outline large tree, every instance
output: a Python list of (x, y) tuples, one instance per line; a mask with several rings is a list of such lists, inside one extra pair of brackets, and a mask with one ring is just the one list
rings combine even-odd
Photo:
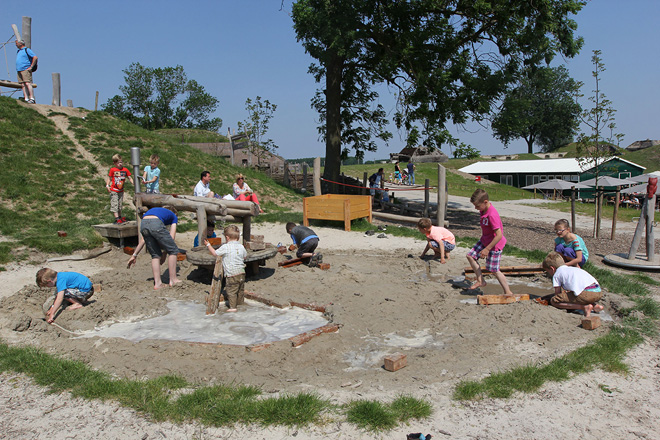
[(118, 87), (123, 95), (116, 95), (109, 99), (102, 109), (113, 115), (149, 129), (176, 128), (198, 128), (216, 132), (222, 127), (222, 119), (208, 117), (217, 109), (218, 99), (208, 94), (201, 85), (194, 80), (188, 80), (182, 66), (159, 68), (144, 67), (139, 63), (132, 63), (124, 72), (125, 85)]
[(564, 65), (556, 68), (544, 67), (527, 69), (520, 81), (506, 94), (499, 111), (492, 120), (492, 127), (495, 137), (505, 144), (509, 144), (512, 140), (521, 138), (526, 141), (529, 153), (533, 153), (534, 144), (541, 146), (544, 151), (551, 151), (571, 142), (578, 129), (581, 109), (575, 98), (579, 91), (580, 83), (572, 79)]
[(387, 113), (377, 103), (379, 98), (372, 86), (385, 83), (396, 91), (398, 106), (394, 119), (398, 128), (405, 130), (408, 143), (435, 147), (452, 140), (446, 128), (449, 123), (462, 123), (485, 116), (509, 83), (515, 80), (524, 66), (548, 62), (558, 53), (571, 58), (579, 51), (582, 41), (574, 36), (576, 25), (570, 17), (581, 9), (585, 2), (581, 0), (470, 0), (298, 0), (293, 5), (292, 13), (297, 37), (316, 62), (310, 69), (318, 81), (325, 81), (325, 87), (315, 97), (314, 106), (321, 111), (322, 132), (326, 142), (325, 177), (338, 178), (343, 144), (359, 151), (375, 149), (374, 136), (387, 140), (391, 135), (386, 131)]

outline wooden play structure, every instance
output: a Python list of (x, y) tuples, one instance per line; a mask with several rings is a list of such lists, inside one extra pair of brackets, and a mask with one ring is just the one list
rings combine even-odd
[[(654, 220), (658, 179), (655, 176), (648, 179), (647, 188), (647, 194), (642, 205), (639, 219), (630, 248), (628, 253), (618, 253), (604, 256), (604, 262), (620, 267), (637, 270), (660, 270), (660, 256), (655, 253)], [(642, 254), (638, 252), (643, 236), (645, 236), (646, 254)]]
[(372, 208), (371, 196), (355, 195), (327, 194), (303, 198), (303, 224), (309, 227), (309, 219), (315, 219), (339, 221), (343, 221), (344, 225), (345, 231), (351, 231), (350, 220), (366, 217), (371, 224), (372, 220)]

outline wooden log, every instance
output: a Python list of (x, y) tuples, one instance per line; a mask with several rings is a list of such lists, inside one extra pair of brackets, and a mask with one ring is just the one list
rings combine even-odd
[[(504, 273), (515, 275), (517, 273), (531, 273), (529, 274), (538, 273), (543, 273), (545, 272), (542, 266), (500, 266), (500, 271)], [(475, 273), (471, 267), (465, 267), (463, 271), (467, 274)], [(482, 273), (492, 273), (483, 266), (481, 266)]]
[(300, 264), (302, 264), (302, 258), (296, 258), (292, 259), (280, 262), (278, 264), (279, 267), (289, 267), (294, 266)]
[[(0, 86), (2, 87), (18, 89), (22, 89), (22, 85), (20, 83), (11, 81), (5, 80), (0, 79)], [(32, 87), (35, 88), (37, 87), (37, 84), (32, 83)]]
[(478, 295), (477, 298), (479, 306), (480, 305), (505, 304), (509, 304), (520, 301), (526, 301), (530, 299), (528, 294), (516, 294), (511, 296), (505, 295)]
[(189, 200), (201, 203), (226, 206), (228, 208), (235, 208), (239, 210), (249, 211), (253, 211), (255, 203), (248, 201), (227, 200), (214, 198), (194, 196), (193, 195), (177, 194), (176, 197), (178, 199)]
[(220, 299), (222, 283), (223, 272), (222, 267), (222, 257), (217, 255), (213, 275), (211, 290), (207, 299), (207, 304), (206, 315), (215, 314), (217, 310)]
[(314, 158), (313, 178), (313, 182), (314, 196), (318, 196), (322, 194), (321, 189), (321, 162), (320, 157)]
[(207, 232), (207, 215), (206, 210), (204, 206), (200, 204), (197, 208), (196, 211), (198, 226), (198, 233), (199, 245), (203, 244), (203, 240), (207, 235), (206, 230)]
[[(372, 212), (373, 217), (396, 221), (412, 223), (417, 224), (421, 217), (412, 217), (380, 212)], [(437, 219), (433, 218), (435, 219), (431, 219), (433, 224), (436, 225)], [(448, 223), (445, 219), (444, 227), (448, 227)]]
[(54, 72), (51, 74), (52, 80), (52, 94), (53, 92), (52, 101), (52, 106), (61, 106), (61, 84), (60, 73)]
[(209, 199), (196, 201), (189, 200), (172, 195), (162, 194), (151, 194), (139, 193), (134, 196), (141, 201), (142, 205), (153, 207), (160, 207), (168, 205), (172, 206), (179, 210), (192, 212), (196, 212), (200, 203), (203, 203), (203, 205), (207, 214), (221, 215), (222, 216), (227, 215), (227, 207), (218, 200), (216, 201)]

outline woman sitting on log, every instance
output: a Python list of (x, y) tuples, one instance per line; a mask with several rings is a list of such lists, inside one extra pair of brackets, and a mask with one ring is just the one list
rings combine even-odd
[(259, 204), (258, 199), (256, 195), (245, 181), (244, 175), (239, 173), (236, 177), (236, 183), (233, 184), (233, 196), (235, 200), (242, 201), (251, 201), (255, 203), (259, 208), (259, 213), (264, 213)]

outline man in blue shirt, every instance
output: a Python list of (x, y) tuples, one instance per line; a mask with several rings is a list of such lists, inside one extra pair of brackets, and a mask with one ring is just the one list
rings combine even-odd
[(18, 81), (22, 86), (23, 93), (25, 102), (32, 104), (36, 103), (34, 96), (34, 93), (32, 85), (32, 69), (37, 62), (38, 58), (31, 49), (25, 47), (25, 43), (22, 39), (15, 42), (17, 49), (16, 66)]

